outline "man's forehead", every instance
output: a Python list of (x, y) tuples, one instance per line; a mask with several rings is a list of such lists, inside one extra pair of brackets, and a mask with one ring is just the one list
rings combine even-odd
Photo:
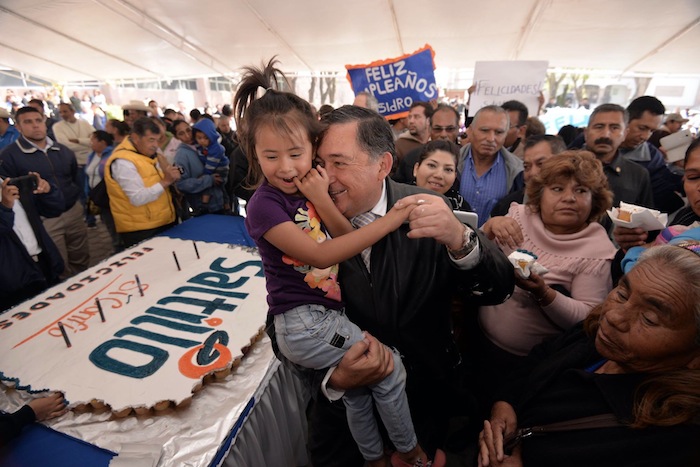
[(38, 112), (29, 112), (21, 114), (17, 119), (17, 122), (20, 123), (27, 121), (39, 120), (43, 120), (44, 118), (42, 114)]
[(545, 142), (543, 142), (526, 149), (525, 150), (523, 156), (524, 160), (532, 161), (540, 159), (544, 157), (548, 157), (553, 155), (551, 151), (551, 147)]
[(347, 123), (341, 123), (331, 124), (326, 131), (321, 141), (317, 150), (317, 155), (322, 158), (339, 158), (354, 159), (363, 154), (367, 155), (362, 151), (357, 142), (357, 122), (349, 122)]
[(434, 113), (432, 118), (433, 122), (440, 125), (444, 123), (451, 124), (456, 124), (459, 118), (455, 113), (449, 110), (439, 110)]
[(485, 111), (478, 116), (472, 123), (476, 128), (480, 128), (499, 127), (504, 128), (507, 126), (507, 122), (506, 115), (499, 113), (489, 111)]
[(602, 112), (595, 115), (589, 120), (589, 127), (595, 124), (606, 123), (615, 123), (620, 124), (624, 126), (624, 118), (622, 113), (617, 111), (611, 111), (609, 112)]

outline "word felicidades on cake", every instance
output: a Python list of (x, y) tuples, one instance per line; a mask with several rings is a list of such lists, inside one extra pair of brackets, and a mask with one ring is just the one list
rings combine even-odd
[[(30, 392), (49, 390), (63, 392), (73, 408), (89, 404), (107, 405), (116, 413), (135, 408), (146, 409), (188, 401), (207, 375), (230, 370), (264, 326), (267, 309), (265, 285), (261, 261), (257, 255), (239, 247), (166, 238), (154, 238), (135, 247), (116, 260), (105, 262), (9, 311), (0, 322), (0, 378)], [(173, 252), (177, 252), (180, 269), (173, 261)], [(68, 338), (64, 340), (59, 321)]]

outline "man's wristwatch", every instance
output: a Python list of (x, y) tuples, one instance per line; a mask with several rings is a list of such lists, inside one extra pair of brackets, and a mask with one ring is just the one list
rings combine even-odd
[(474, 230), (464, 224), (463, 238), (462, 247), (456, 250), (453, 250), (448, 247), (448, 251), (454, 259), (459, 259), (463, 258), (469, 254), (473, 250), (477, 244), (477, 236)]

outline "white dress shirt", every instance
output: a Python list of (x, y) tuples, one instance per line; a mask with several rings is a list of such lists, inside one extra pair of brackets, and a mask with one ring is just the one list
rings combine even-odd
[(141, 206), (157, 200), (165, 190), (159, 182), (149, 187), (145, 187), (143, 180), (139, 174), (135, 165), (130, 161), (123, 159), (116, 159), (111, 165), (112, 176), (122, 189), (129, 199), (131, 204), (135, 206)]

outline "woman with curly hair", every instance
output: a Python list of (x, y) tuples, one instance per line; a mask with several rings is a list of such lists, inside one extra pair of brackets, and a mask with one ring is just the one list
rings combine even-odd
[(610, 266), (616, 251), (604, 228), (596, 222), (611, 207), (612, 198), (602, 166), (593, 154), (585, 151), (566, 151), (545, 161), (539, 174), (527, 183), (527, 205), (512, 204), (507, 216), (490, 218), (481, 228), (491, 239), (495, 239), (507, 255), (517, 248), (531, 252), (548, 271), (544, 276), (533, 272), (526, 278), (514, 270), (517, 287), (512, 297), (503, 304), (479, 308), (479, 322), (483, 334), (478, 345), (481, 379), (489, 382), (484, 394), (489, 394), (508, 373), (519, 366), (532, 347), (546, 338), (556, 336), (586, 317), (592, 308), (603, 300), (612, 287)]

